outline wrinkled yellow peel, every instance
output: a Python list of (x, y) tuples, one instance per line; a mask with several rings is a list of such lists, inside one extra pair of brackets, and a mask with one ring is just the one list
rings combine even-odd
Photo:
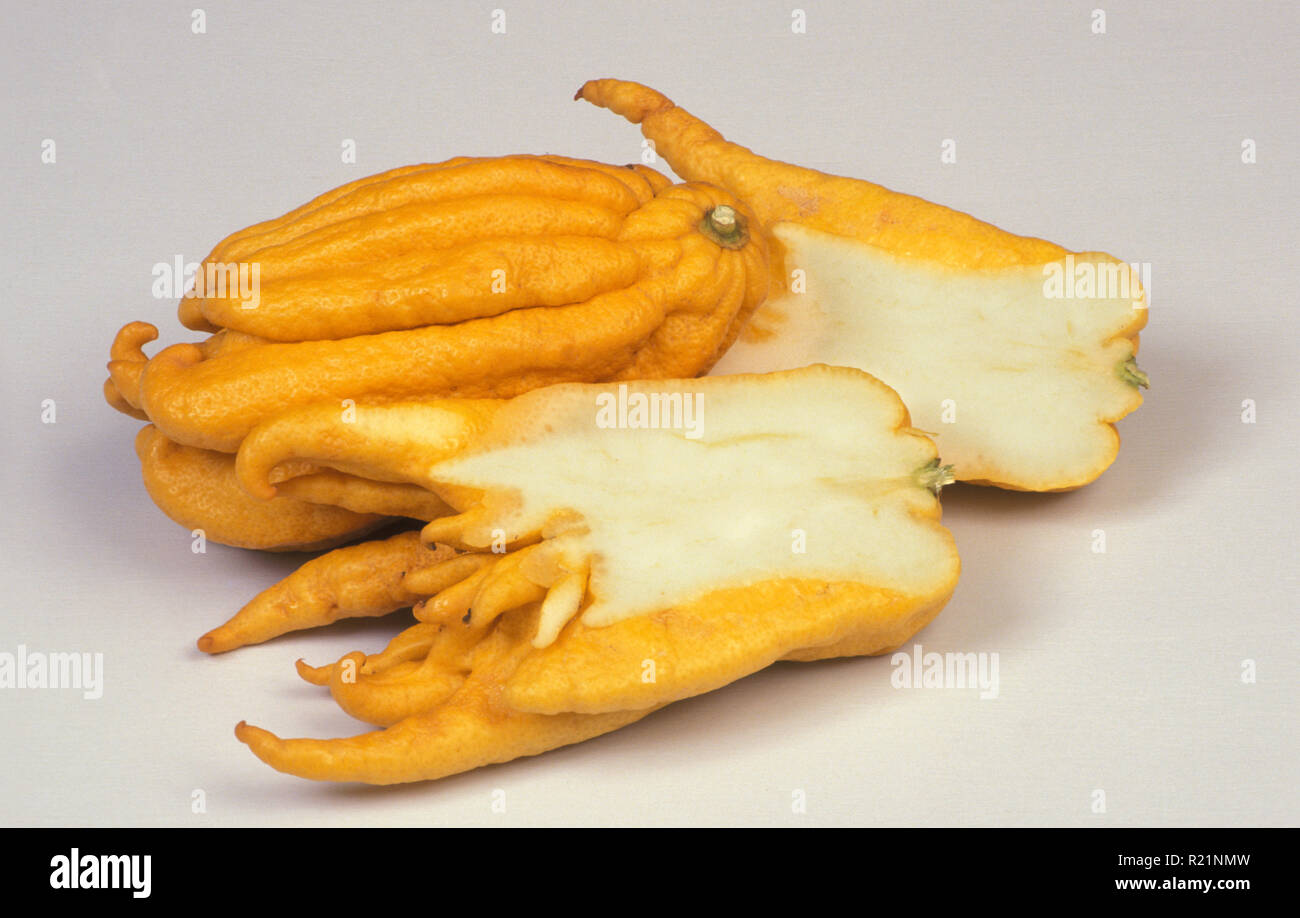
[(935, 570), (926, 594), (903, 594), (856, 582), (829, 583), (802, 579), (771, 579), (744, 587), (717, 590), (683, 605), (592, 629), (580, 621), (572, 623), (557, 642), (525, 657), (507, 684), (504, 698), (513, 709), (541, 714), (575, 713), (594, 714), (650, 707), (715, 690), (781, 660), (812, 661), (836, 656), (884, 654), (902, 645), (940, 612), (954, 590), (959, 570), (956, 554), (949, 541), (950, 561)]
[[(772, 232), (785, 248), (785, 269), (805, 285), (803, 292), (777, 292), (754, 317), (757, 324), (776, 324), (776, 333), (739, 340), (713, 371), (717, 374), (765, 372), (821, 362), (858, 367), (885, 381), (898, 392), (911, 413), (914, 426), (934, 434), (944, 462), (952, 464), (958, 479), (1032, 490), (1062, 490), (1091, 482), (1114, 460), (1120, 441), (1111, 423), (1135, 410), (1143, 400), (1136, 386), (1126, 383), (1117, 371), (1136, 350), (1133, 337), (1146, 321), (1145, 295), (1128, 267), (1103, 254), (1072, 255), (1057, 268), (1042, 265), (971, 269), (897, 256), (884, 249), (791, 223), (777, 223)], [(1095, 280), (1091, 293), (1081, 284)]]
[[(891, 389), (857, 371), (819, 367), (779, 376), (557, 387), (513, 400), (500, 411), (483, 442), (434, 466), (430, 478), (484, 491), (485, 518), (509, 536), (540, 531), (555, 514), (577, 514), (584, 524), (550, 541), (568, 559), (590, 558), (589, 602), (580, 614), (583, 625), (597, 629), (650, 611), (674, 608), (718, 589), (746, 586), (774, 578), (857, 582), (906, 595), (925, 594), (955, 574), (956, 559), (947, 533), (936, 523), (936, 499), (916, 482), (915, 472), (936, 457), (933, 442), (908, 428), (906, 412)], [(637, 427), (636, 407), (681, 403), (680, 426)], [(493, 532), (486, 527), (464, 537), (487, 546)], [(544, 645), (559, 632), (558, 622), (548, 616)]]

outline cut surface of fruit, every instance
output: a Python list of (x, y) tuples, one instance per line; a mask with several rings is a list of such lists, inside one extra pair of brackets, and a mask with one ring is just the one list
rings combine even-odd
[(585, 625), (597, 627), (686, 602), (715, 589), (745, 585), (774, 576), (832, 581), (863, 581), (903, 593), (926, 592), (936, 572), (951, 567), (951, 543), (940, 528), (917, 521), (935, 508), (935, 500), (913, 477), (936, 456), (932, 442), (905, 429), (906, 416), (893, 393), (861, 373), (822, 367), (785, 375), (553, 388), (542, 398), (521, 397), (506, 407), (481, 445), (439, 464), (432, 472), (439, 482), (483, 491), (483, 524), (464, 533), (466, 541), (487, 546), (497, 527), (511, 537), (557, 529), (549, 543), (568, 571), (590, 559), (589, 601), (581, 615)]
[[(858, 369), (817, 366), (782, 373), (606, 384), (565, 384), (504, 400), (446, 400), (365, 405), (346, 423), (327, 405), (289, 412), (255, 429), (241, 447), (236, 466), (245, 488), (266, 498), (277, 493), (268, 483), (282, 462), (298, 461), (385, 481), (413, 481), (440, 495), (462, 513), (430, 522), (425, 537), (473, 550), (545, 540), (541, 551), (522, 570), (533, 581), (572, 599), (543, 604), (543, 629), (552, 635), (580, 610), (584, 625), (598, 627), (693, 600), (709, 592), (778, 578), (863, 582), (904, 595), (928, 594), (956, 568), (951, 538), (938, 523), (938, 505), (926, 475), (937, 458), (934, 442), (911, 428), (907, 412), (893, 390)], [(579, 573), (587, 589), (576, 591), (571, 577)]]
[[(742, 337), (715, 368), (714, 373), (767, 372), (819, 361), (859, 367), (891, 384), (907, 405), (916, 426), (931, 433), (959, 479), (1030, 490), (1059, 490), (1086, 484), (1114, 461), (1120, 441), (1112, 424), (1142, 404), (1138, 386), (1123, 373), (1137, 346), (1130, 336), (1146, 315), (1140, 285), (1129, 267), (1100, 254), (1070, 255), (1066, 261), (973, 270), (898, 256), (883, 249), (790, 223), (777, 223), (772, 231), (783, 247), (787, 270), (804, 272), (801, 292), (785, 291), (771, 298), (754, 318), (755, 333)], [(1089, 297), (1065, 296), (1081, 276), (1096, 282)]]
[(894, 391), (858, 369), (815, 366), (775, 374), (553, 386), (507, 400), (361, 404), (343, 433), (337, 412), (313, 405), (260, 424), (245, 440), (236, 463), (241, 482), (252, 494), (274, 496), (270, 483), (283, 463), (334, 467), (386, 481), (411, 481), (439, 494), (460, 513), (428, 523), (422, 538), (474, 553), (453, 558), (460, 581), (406, 574), (399, 582), (412, 595), (434, 591), (414, 608), (418, 622), (379, 656), (350, 655), (329, 667), (301, 667), (304, 679), (329, 688), (343, 708), (387, 729), (348, 740), (283, 740), (246, 725), (238, 733), (258, 756), (280, 770), (312, 778), (383, 783), (423, 780), (572, 742), (621, 726), (664, 704), (721, 687), (776, 662), (887, 652), (902, 644), (940, 612), (955, 588), (960, 566), (952, 537), (942, 526), (936, 492), (946, 478), (932, 441), (913, 428)]

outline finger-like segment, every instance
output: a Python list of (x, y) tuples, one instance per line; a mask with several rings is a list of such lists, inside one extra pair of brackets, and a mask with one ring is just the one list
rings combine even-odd
[(386, 726), (444, 701), (461, 685), (470, 669), (471, 655), (485, 631), (462, 625), (419, 623), (398, 634), (381, 653), (367, 656), (357, 653), (349, 654), (333, 664), (314, 668), (300, 660), (297, 664), (298, 673), (304, 680), (316, 685), (328, 686), (334, 698), (347, 713), (369, 723)]
[(236, 735), (257, 757), (278, 771), (312, 780), (354, 782), (382, 785), (437, 779), (488, 765), (533, 755), (598, 736), (635, 722), (651, 711), (622, 712), (600, 715), (538, 715), (514, 713), (494, 717), (480, 706), (448, 704), (408, 718), (384, 730), (343, 739), (281, 739), (270, 732), (241, 722), (236, 728)]
[(106, 385), (104, 394), (115, 408), (122, 402), (137, 410), (141, 409), (140, 380), (148, 359), (143, 350), (144, 345), (156, 339), (158, 335), (156, 327), (148, 323), (136, 321), (127, 324), (120, 329), (110, 347), (110, 360), (108, 368), (116, 395), (111, 394)]
[(162, 430), (178, 442), (233, 453), (255, 425), (294, 407), (327, 402), (340, 407), (343, 400), (424, 398), (451, 394), (467, 398), (508, 397), (553, 383), (611, 376), (630, 361), (637, 348), (663, 323), (661, 307), (635, 287), (597, 296), (583, 304), (515, 310), (495, 318), (329, 341), (272, 344), (203, 361), (198, 351), (164, 349), (148, 365), (141, 381), (142, 407)]
[(586, 595), (588, 575), (585, 570), (567, 575), (545, 593), (545, 599), (542, 604), (538, 630), (533, 642), (535, 647), (545, 647), (554, 642), (563, 627), (576, 616)]
[(422, 538), (429, 543), (441, 542), (464, 548), (471, 548), (463, 537), (466, 529), (490, 523), (492, 518), (488, 512), (480, 506), (476, 506), (464, 513), (442, 517), (429, 522), (422, 530)]
[(433, 205), (470, 205), (486, 196), (582, 203), (625, 214), (648, 198), (643, 172), (596, 166), (581, 160), (522, 155), (487, 159), (463, 159), (458, 162), (412, 167), (383, 174), (330, 192), (281, 219), (247, 229), (219, 244), (204, 263), (262, 262), (265, 256), (278, 257), (283, 249), (316, 232), (318, 238), (349, 232), (357, 235), (384, 222), (395, 210), (414, 215)]
[(797, 222), (820, 230), (849, 236), (896, 253), (971, 268), (988, 268), (1022, 264), (1040, 264), (1064, 255), (1064, 249), (1041, 239), (1017, 236), (960, 212), (862, 180), (836, 176), (765, 158), (724, 139), (721, 134), (653, 89), (633, 82), (601, 78), (585, 83), (576, 97), (608, 109), (641, 126), (642, 133), (655, 143), (655, 150), (684, 180), (719, 185), (750, 204), (766, 227), (780, 221)]
[(202, 302), (198, 297), (188, 294), (180, 298), (177, 315), (181, 325), (192, 330), (211, 333), (219, 333), (221, 330), (220, 326), (211, 321), (204, 315)]
[[(296, 502), (341, 508), (371, 518), (378, 516), (402, 516), (425, 521), (452, 513), (453, 509), (435, 494), (416, 485), (376, 481), (331, 470), (308, 468), (305, 473), (281, 482), (276, 486), (278, 495)], [(153, 429), (145, 438), (151, 447), (140, 455), (159, 465), (155, 471), (177, 477), (189, 466), (194, 466), (192, 473), (196, 477), (212, 472), (229, 479), (235, 457), (156, 441), (160, 435)], [(146, 468), (146, 482), (156, 481)], [(280, 508), (292, 505), (278, 504)]]
[(109, 405), (120, 412), (139, 420), (148, 421), (147, 415), (141, 410), (133, 406), (124, 398), (111, 377), (105, 380), (103, 387), (104, 396)]
[(332, 696), (341, 709), (355, 718), (376, 726), (390, 726), (412, 715), (431, 709), (449, 699), (464, 683), (468, 670), (445, 666), (431, 667), (423, 661), (397, 663), (379, 673), (367, 674), (361, 672), (360, 668), (365, 659), (364, 654), (356, 653), (343, 658), (331, 668), (329, 687)]
[(426, 623), (420, 622), (403, 630), (391, 640), (384, 650), (376, 654), (367, 655), (361, 669), (362, 675), (381, 674), (399, 663), (420, 662), (426, 658), (439, 635), (447, 627), (439, 623)]
[(387, 784), (432, 780), (490, 764), (503, 762), (588, 739), (631, 723), (650, 712), (645, 710), (595, 715), (539, 715), (514, 711), (500, 704), (500, 686), (530, 648), (526, 636), (536, 629), (536, 612), (512, 623), (502, 620), (475, 650), (471, 674), (446, 702), (405, 718), (386, 729), (350, 738), (329, 740), (299, 739), (283, 740), (264, 730), (240, 722), (235, 733), (263, 761), (280, 771), (311, 779)]
[[(831, 656), (886, 653), (902, 644), (941, 610), (956, 583), (956, 573), (932, 595), (918, 596), (853, 583), (794, 580), (771, 581), (739, 589), (719, 590), (690, 603), (594, 629), (574, 620), (556, 642), (525, 659), (509, 681), (504, 696), (510, 707), (541, 713), (565, 711), (592, 713), (654, 706), (713, 690), (783, 659), (818, 659)], [(646, 679), (647, 667), (653, 667), (653, 679)]]
[(119, 360), (113, 360), (108, 363), (109, 378), (120, 400), (140, 412), (140, 381), (146, 364), (140, 362)]
[(253, 430), (240, 444), (236, 465), (241, 482), (251, 495), (268, 499), (277, 494), (277, 486), (271, 484), (271, 473), (282, 463), (297, 459), (377, 481), (420, 484), (428, 481), (428, 469), (437, 459), (461, 450), (492, 418), (500, 402), (476, 399), (460, 399), (426, 403), (375, 404), (339, 406), (320, 403), (282, 413)]
[(468, 498), (469, 492), (442, 487), (435, 482), (433, 486), (455, 503), (467, 498), (475, 501), (465, 512), (432, 520), (422, 529), (422, 538), (428, 543), (440, 542), (470, 551), (513, 549), (535, 542), (538, 534), (531, 532), (509, 531), (499, 528), (496, 515), (488, 509), (478, 504), (479, 495)]
[(280, 341), (335, 339), (431, 325), (448, 325), (476, 318), (489, 317), (520, 308), (563, 305), (585, 301), (599, 294), (634, 284), (642, 268), (639, 256), (631, 247), (600, 236), (539, 236), (511, 235), (481, 240), (476, 234), (471, 242), (445, 249), (424, 248), (411, 253), (332, 268), (327, 274), (310, 267), (261, 280), (257, 309), (246, 309), (237, 298), (204, 300), (207, 318), (231, 328), (247, 329)]
[[(215, 314), (211, 296), (204, 301), (204, 315), (214, 320), (219, 316), (240, 320), (239, 328), (256, 334), (280, 337), (274, 307), (261, 301), (261, 286), (312, 272), (344, 266), (378, 264), (413, 253), (443, 251), (486, 238), (516, 236), (592, 236), (610, 239), (615, 238), (626, 212), (580, 201), (520, 197), (505, 195), (489, 195), (458, 201), (408, 205), (383, 214), (380, 218), (359, 218), (340, 225), (324, 227), (250, 256), (258, 269), (259, 287), (256, 301), (240, 299), (241, 292), (226, 282), (227, 303)], [(323, 279), (327, 291), (333, 273)]]
[(205, 359), (212, 359), (233, 352), (252, 348), (269, 343), (268, 339), (248, 333), (223, 328), (218, 331), (196, 345)]
[(468, 624), (471, 619), (472, 603), (479, 590), (493, 568), (499, 561), (499, 556), (481, 556), (490, 559), (469, 576), (438, 593), (413, 609), (415, 617), (422, 622)]
[(377, 481), (326, 469), (277, 483), (276, 488), (279, 495), (314, 503), (342, 507), (355, 512), (409, 518), (422, 521), (428, 521), (455, 512), (441, 497), (417, 485)]
[(213, 654), (268, 640), (288, 632), (327, 625), (342, 618), (382, 616), (411, 605), (422, 597), (408, 592), (402, 583), (408, 571), (437, 565), (454, 556), (454, 550), (445, 546), (432, 549), (424, 545), (415, 530), (383, 539), (340, 548), (310, 561), (278, 583), (258, 595), (225, 624), (198, 639), (199, 649)]
[[(458, 690), (472, 670), (477, 656), (481, 667), (500, 665), (502, 654), (519, 644), (517, 627), (506, 631), (509, 640), (493, 633), (493, 628), (458, 624), (420, 622), (403, 630), (379, 653), (369, 656), (357, 650), (324, 667), (313, 667), (300, 660), (295, 664), (300, 677), (312, 684), (328, 686), (335, 700), (347, 713), (374, 725), (387, 726), (441, 703)], [(531, 616), (528, 609), (517, 612), (515, 618)]]
[[(545, 587), (535, 583), (524, 574), (524, 566), (529, 556), (539, 546), (529, 546), (505, 555), (487, 574), (480, 585), (468, 609), (469, 623), (477, 627), (485, 627), (507, 612), (549, 598)], [(546, 614), (546, 604), (542, 605), (543, 619)]]
[(566, 165), (599, 170), (628, 185), (636, 195), (639, 203), (644, 203), (652, 198), (661, 190), (671, 185), (672, 181), (661, 173), (641, 163), (617, 165), (549, 154), (540, 157), (547, 161)]
[(300, 658), (295, 664), (296, 671), (303, 680), (311, 684), (319, 686), (328, 686), (334, 664), (318, 667), (311, 666)]
[(159, 337), (157, 328), (148, 322), (134, 321), (127, 324), (120, 329), (110, 347), (110, 359), (143, 363), (148, 359), (143, 351), (143, 346)]
[[(142, 406), (162, 431), (179, 442), (233, 453), (255, 425), (285, 411), (312, 403), (342, 404), (343, 400), (510, 397), (557, 382), (690, 376), (708, 371), (765, 291), (767, 245), (742, 204), (717, 188), (673, 186), (664, 190), (620, 224), (618, 242), (631, 246), (647, 268), (636, 284), (568, 305), (514, 309), (499, 315), (456, 323), (331, 340), (268, 344), (206, 359), (194, 345), (169, 347), (148, 363), (140, 383)], [(720, 233), (722, 214), (727, 214), (731, 235)]]
[(150, 497), (165, 514), (188, 530), (202, 530), (207, 540), (237, 547), (285, 551), (308, 551), (331, 547), (357, 537), (379, 526), (386, 518), (372, 514), (360, 514), (338, 507), (309, 503), (288, 497), (265, 501), (247, 495), (235, 476), (235, 456), (174, 444), (152, 425), (144, 426), (136, 437), (136, 450), (141, 462), (143, 480)]
[[(487, 554), (464, 554), (432, 566), (408, 571), (404, 577), (403, 586), (408, 592), (421, 597), (432, 597), (465, 579), (494, 564), (497, 557)], [(422, 539), (426, 545), (431, 543)]]
[(275, 244), (275, 239), (292, 238), (292, 233), (280, 236), (268, 235), (298, 221), (308, 214), (326, 207), (367, 186), (380, 184), (405, 176), (442, 168), (450, 168), (478, 160), (473, 157), (458, 157), (436, 164), (416, 164), (399, 167), (355, 180), (326, 192), (281, 216), (257, 223), (231, 234), (215, 247), (208, 260), (236, 260), (248, 253), (269, 244)]

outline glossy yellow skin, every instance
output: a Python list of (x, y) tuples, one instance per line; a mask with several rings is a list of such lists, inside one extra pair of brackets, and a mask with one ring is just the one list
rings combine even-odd
[(189, 530), (203, 530), (206, 539), (235, 547), (276, 551), (311, 551), (330, 547), (366, 534), (394, 516), (429, 521), (452, 512), (449, 506), (435, 495), (417, 485), (374, 481), (329, 469), (315, 470), (299, 469), (278, 484), (280, 496), (270, 502), (251, 497), (236, 481), (235, 456), (173, 443), (152, 425), (147, 425), (137, 434), (136, 448), (147, 493), (166, 515)]
[[(669, 184), (651, 169), (581, 165), (545, 157), (515, 156), (496, 159), (476, 159), (398, 170), (371, 178), (344, 194), (328, 193), (272, 227), (258, 225), (229, 236), (205, 259), (205, 265), (257, 264), (261, 290), (256, 308), (246, 308), (237, 291), (224, 290), (225, 296), (188, 297), (183, 304), (183, 320), (198, 309), (205, 325), (229, 328), (283, 342), (354, 336), (478, 318), (528, 306), (568, 304), (635, 283), (640, 267), (634, 252), (614, 241), (621, 220)], [(501, 290), (484, 283), (498, 267), (501, 271)]]
[(312, 560), (281, 581), (259, 594), (228, 622), (199, 638), (197, 648), (208, 653), (223, 653), (241, 646), (263, 642), (292, 630), (329, 624), (342, 618), (378, 617), (412, 605), (423, 597), (408, 591), (404, 585), (405, 574), (441, 565), (455, 557), (456, 551), (446, 546), (425, 546), (417, 531), (408, 531), (380, 540), (339, 548)]
[(469, 674), (447, 699), (378, 731), (335, 740), (282, 739), (263, 729), (240, 722), (234, 733), (257, 756), (276, 769), (307, 779), (387, 784), (436, 779), (480, 767), (536, 754), (597, 736), (639, 720), (651, 710), (624, 711), (595, 715), (573, 714), (547, 715), (517, 711), (504, 702), (500, 689), (531, 649), (528, 637), (535, 626), (536, 608), (531, 621), (527, 613), (505, 620), (476, 644), (468, 659)]
[(575, 97), (606, 108), (641, 126), (644, 135), (655, 142), (655, 150), (677, 173), (691, 181), (708, 182), (725, 188), (748, 203), (766, 226), (786, 220), (855, 239), (902, 255), (967, 268), (990, 268), (1043, 263), (1064, 255), (1066, 249), (1042, 239), (1015, 235), (958, 211), (860, 179), (837, 176), (766, 158), (724, 138), (720, 133), (650, 87), (629, 81), (602, 79), (586, 82)]
[(152, 425), (145, 425), (136, 436), (136, 450), (141, 462), (144, 485), (157, 506), (169, 517), (189, 530), (202, 530), (207, 540), (236, 547), (281, 551), (310, 551), (328, 548), (368, 533), (384, 522), (384, 516), (314, 503), (283, 495), (270, 502), (254, 498), (240, 487), (235, 476), (235, 456), (182, 446), (167, 439)]

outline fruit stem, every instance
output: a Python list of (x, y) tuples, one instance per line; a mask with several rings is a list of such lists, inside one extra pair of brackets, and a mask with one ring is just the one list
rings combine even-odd
[(723, 248), (736, 249), (744, 247), (748, 240), (748, 234), (744, 219), (739, 215), (735, 209), (727, 205), (719, 205), (707, 211), (699, 226), (700, 231), (711, 240)]
[(1118, 366), (1118, 377), (1134, 387), (1150, 388), (1149, 378), (1147, 374), (1137, 368), (1136, 357), (1130, 357)]
[(940, 465), (940, 460), (935, 458), (914, 473), (914, 478), (918, 485), (927, 489), (938, 498), (944, 486), (954, 483), (955, 479), (952, 465)]

